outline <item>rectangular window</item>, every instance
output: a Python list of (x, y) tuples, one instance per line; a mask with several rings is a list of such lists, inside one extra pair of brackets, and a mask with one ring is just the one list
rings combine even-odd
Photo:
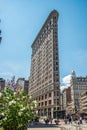
[(49, 97), (51, 97), (51, 93), (49, 93)]
[(47, 101), (45, 101), (45, 106), (47, 106)]
[(47, 97), (47, 93), (45, 96), (45, 100)]
[(51, 100), (49, 100), (49, 104), (51, 104)]

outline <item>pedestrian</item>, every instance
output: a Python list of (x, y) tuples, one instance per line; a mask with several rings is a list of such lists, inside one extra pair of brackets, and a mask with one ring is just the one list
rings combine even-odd
[(49, 120), (50, 124), (52, 124), (52, 117), (50, 115)]
[(71, 115), (71, 123), (72, 125), (73, 118)]
[(49, 123), (49, 119), (47, 119), (49, 118), (45, 119), (45, 124), (47, 125)]
[(69, 124), (72, 124), (72, 117), (73, 116), (69, 115), (68, 120), (69, 120)]
[(82, 124), (82, 117), (80, 115), (79, 119), (79, 123)]

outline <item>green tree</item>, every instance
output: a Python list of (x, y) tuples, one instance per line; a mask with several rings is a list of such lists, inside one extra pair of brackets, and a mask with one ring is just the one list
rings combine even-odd
[(35, 106), (36, 108), (37, 102), (35, 101), (30, 102), (30, 100), (31, 96), (29, 95), (25, 95), (24, 91), (21, 91), (17, 93), (13, 92), (12, 90), (7, 87), (6, 88), (6, 89), (1, 92), (0, 95), (0, 115), (4, 117), (0, 120), (0, 122), (2, 125), (4, 130), (22, 130), (26, 129), (26, 128), (30, 121), (34, 119), (35, 115), (36, 115), (34, 110)]

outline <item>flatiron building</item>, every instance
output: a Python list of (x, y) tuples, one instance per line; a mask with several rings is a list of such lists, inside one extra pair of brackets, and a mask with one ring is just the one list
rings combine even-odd
[(60, 110), (60, 83), (59, 66), (59, 62), (58, 45), (58, 19), (59, 15), (57, 11), (55, 10), (53, 10), (49, 15), (47, 19), (43, 25), (37, 36), (34, 41), (32, 45), (32, 49), (31, 66), (29, 84), (29, 92), (32, 96), (32, 100), (37, 100), (38, 102), (38, 106), (37, 108), (39, 116), (50, 116), (54, 118), (56, 118), (59, 110)]

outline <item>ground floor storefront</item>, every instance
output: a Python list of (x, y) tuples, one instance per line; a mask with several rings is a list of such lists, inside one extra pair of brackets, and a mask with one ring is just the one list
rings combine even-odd
[(46, 108), (44, 109), (39, 109), (38, 111), (38, 115), (41, 116), (51, 117), (57, 119), (58, 118), (62, 118), (63, 119), (65, 115), (65, 111), (61, 111), (57, 110), (53, 111), (55, 110), (52, 108)]

